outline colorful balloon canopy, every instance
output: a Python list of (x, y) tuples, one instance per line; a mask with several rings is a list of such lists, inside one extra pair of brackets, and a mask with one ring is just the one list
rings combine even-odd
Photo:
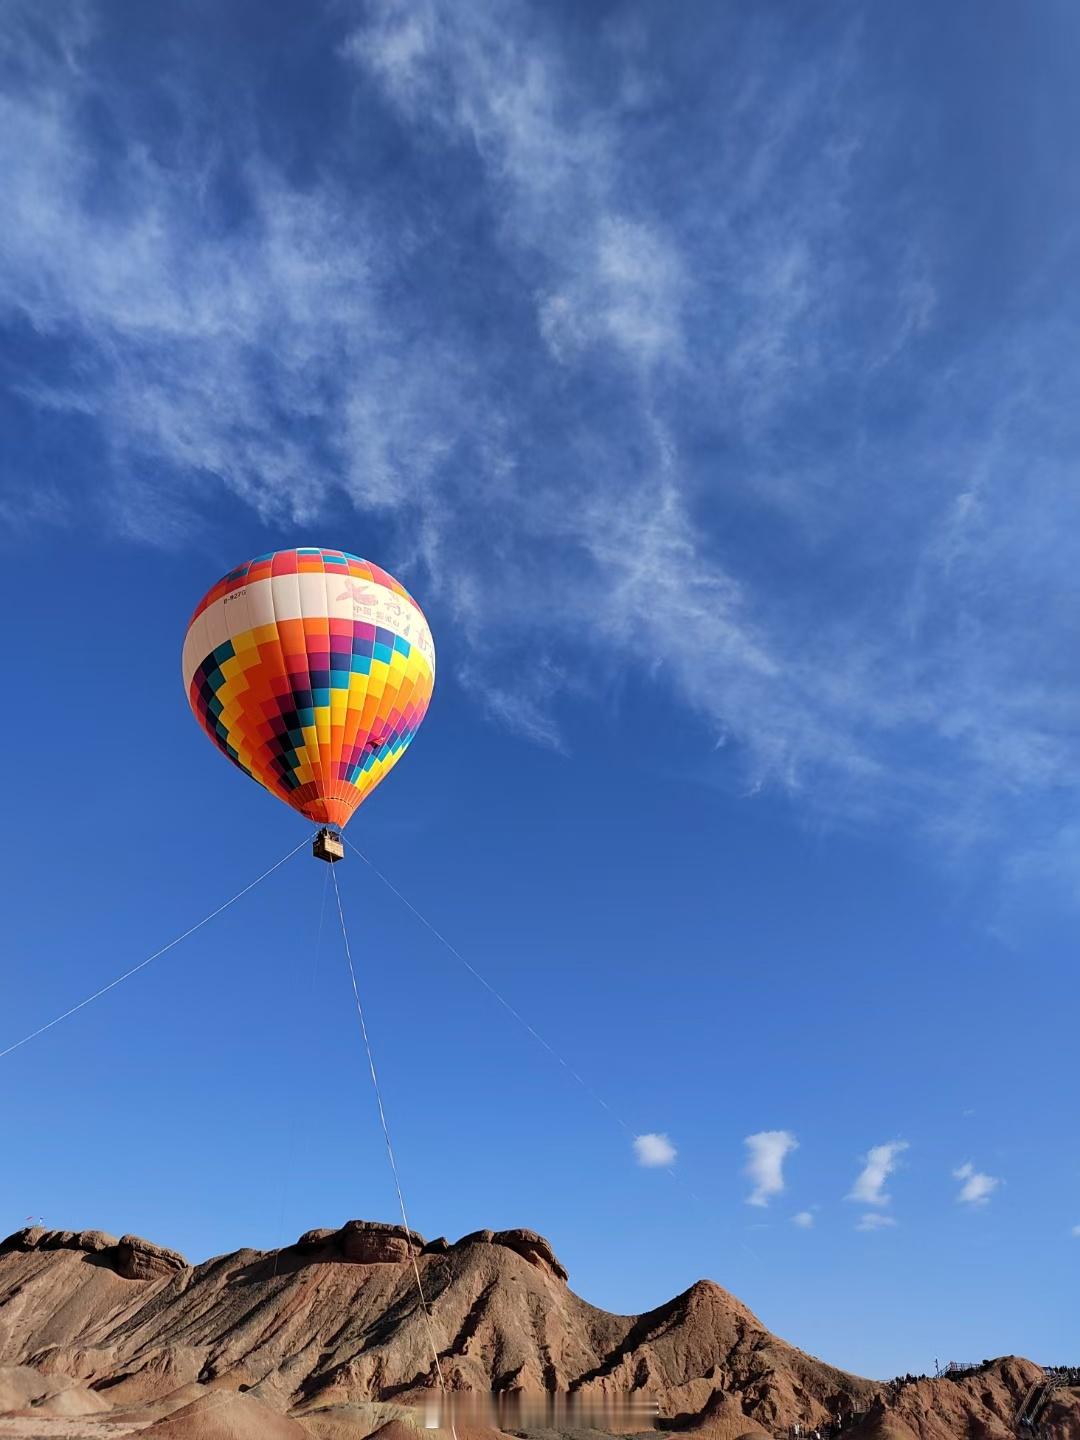
[(190, 623), (183, 648), (183, 679), (191, 707), (207, 734), (239, 768), (311, 821), (340, 827), (401, 758), (426, 713), (434, 683), (434, 649), (427, 621), (414, 600), (394, 578), (374, 564), (345, 552), (312, 547), (265, 554), (231, 571), (204, 596)]

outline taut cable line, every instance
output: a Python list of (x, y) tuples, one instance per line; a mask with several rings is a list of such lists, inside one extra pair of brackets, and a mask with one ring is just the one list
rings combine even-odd
[[(605, 1111), (626, 1135), (635, 1138), (635, 1131), (613, 1108), (495, 987), (417, 908), (367, 856), (352, 840), (343, 835), (343, 843), (354, 852), (390, 891), (463, 967), (471, 974), (601, 1109)], [(666, 1166), (667, 1173), (682, 1186), (695, 1201), (700, 1199), (671, 1166)]]
[(211, 912), (149, 956), (56, 1017), (0, 1051), (0, 1060), (36, 1038), (104, 995), (149, 965), (218, 916), (283, 865), (309, 843), (306, 838), (284, 856), (247, 885)]
[[(414, 1278), (427, 1330), (428, 1337), (444, 1408), (447, 1408), (447, 1390), (435, 1339), (430, 1309), (424, 1289), (416, 1256), (417, 1246), (409, 1220), (369, 1036), (343, 911), (336, 866), (331, 865), (336, 903), (354, 998), (379, 1116), (403, 1225), (407, 1235)], [(452, 1413), (449, 1422), (454, 1440), (458, 1440)]]
[[(285, 1150), (286, 1164), (283, 1170), (278, 1231), (279, 1236), (284, 1236), (286, 1204), (289, 1194), (297, 1128), (297, 1121), (295, 1110), (290, 1119)], [(325, 916), (330, 877), (328, 872), (324, 877), (317, 928), (309, 981), (309, 1010), (313, 1013), (316, 991), (316, 979), (323, 939)], [(277, 1278), (283, 1245), (275, 1251), (272, 1279)], [(309, 1045), (313, 1044), (313, 1036), (308, 1034)]]
[(411, 902), (348, 837), (343, 837), (345, 843), (414, 916), (459, 962), (529, 1034), (615, 1122), (627, 1134), (633, 1136), (634, 1132), (627, 1122), (583, 1078), (573, 1067), (520, 1013)]

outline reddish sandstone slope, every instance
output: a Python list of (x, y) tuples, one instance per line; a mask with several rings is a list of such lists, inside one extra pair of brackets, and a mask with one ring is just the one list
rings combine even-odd
[[(434, 1383), (430, 1339), (417, 1299), (408, 1239), (399, 1228), (352, 1221), (339, 1231), (311, 1232), (280, 1253), (241, 1251), (191, 1268), (176, 1254), (128, 1236), (119, 1242), (95, 1232), (21, 1232), (0, 1246), (0, 1362), (65, 1373), (118, 1403), (156, 1399), (181, 1385), (225, 1378), (254, 1387), (282, 1408), (363, 1400), (396, 1401), (417, 1397)], [(740, 1412), (772, 1425), (793, 1417), (821, 1421), (839, 1405), (869, 1399), (874, 1387), (813, 1360), (773, 1337), (735, 1297), (705, 1281), (644, 1317), (620, 1317), (594, 1308), (568, 1290), (565, 1273), (543, 1237), (524, 1231), (478, 1232), (456, 1243), (415, 1247), (445, 1381), (454, 1390), (623, 1396), (634, 1391), (655, 1395), (668, 1412), (690, 1417), (706, 1409), (717, 1392), (734, 1397)]]
[[(925, 1379), (905, 1386), (897, 1393), (887, 1389), (875, 1402), (859, 1430), (860, 1440), (953, 1440), (953, 1436), (971, 1440), (1004, 1440), (1017, 1434), (1015, 1419), (1020, 1402), (1043, 1372), (1032, 1362), (1014, 1357), (1005, 1357), (982, 1369), (958, 1378)], [(1056, 1435), (1064, 1440), (1071, 1434), (1051, 1423), (1048, 1428), (1040, 1428), (1039, 1435)], [(1074, 1405), (1074, 1419), (1080, 1419)]]
[[(531, 1231), (478, 1232), (455, 1243), (411, 1241), (400, 1227), (353, 1220), (339, 1230), (313, 1231), (279, 1252), (241, 1251), (191, 1267), (176, 1253), (129, 1235), (118, 1241), (100, 1232), (22, 1231), (0, 1244), (0, 1367), (31, 1367), (7, 1372), (15, 1409), (97, 1416), (95, 1423), (139, 1422), (161, 1436), (272, 1432), (267, 1416), (292, 1418), (272, 1433), (357, 1436), (410, 1423), (404, 1403), (432, 1393), (434, 1340), (447, 1386), (458, 1392), (656, 1399), (666, 1428), (694, 1429), (723, 1440), (756, 1433), (784, 1434), (795, 1423), (818, 1428), (837, 1415), (861, 1415), (849, 1429), (898, 1440), (1000, 1435), (1024, 1372), (987, 1381), (994, 1402), (957, 1384), (939, 1401), (920, 1386), (903, 1391), (893, 1405), (876, 1399), (882, 1387), (829, 1367), (771, 1335), (744, 1305), (721, 1288), (704, 1280), (656, 1310), (631, 1318), (600, 1311), (574, 1295), (548, 1242)], [(431, 1306), (431, 1333), (415, 1295), (414, 1259)], [(35, 1374), (41, 1379), (41, 1395), (26, 1393)]]

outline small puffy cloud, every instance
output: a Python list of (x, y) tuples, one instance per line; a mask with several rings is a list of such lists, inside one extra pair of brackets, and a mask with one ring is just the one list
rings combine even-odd
[(783, 1163), (787, 1155), (798, 1147), (798, 1142), (792, 1133), (785, 1130), (759, 1132), (746, 1137), (744, 1142), (748, 1150), (748, 1157), (744, 1172), (754, 1182), (754, 1188), (747, 1200), (748, 1205), (766, 1206), (772, 1196), (780, 1193), (784, 1190)]
[(813, 1228), (814, 1222), (814, 1216), (812, 1212), (808, 1210), (804, 1210), (797, 1213), (791, 1217), (791, 1223), (798, 1228), (805, 1229)]
[(893, 1217), (877, 1212), (868, 1212), (859, 1217), (855, 1227), (858, 1231), (875, 1231), (896, 1226), (897, 1222)]
[(648, 1168), (668, 1166), (674, 1162), (677, 1154), (676, 1148), (671, 1142), (666, 1134), (654, 1133), (647, 1133), (635, 1137), (633, 1144), (638, 1164)]
[(889, 1204), (890, 1200), (884, 1189), (885, 1182), (896, 1167), (899, 1156), (909, 1147), (907, 1142), (899, 1140), (872, 1147), (866, 1155), (864, 1167), (857, 1177), (847, 1198), (862, 1204), (881, 1206)]
[(957, 1198), (958, 1202), (974, 1205), (983, 1205), (987, 1203), (994, 1190), (1003, 1183), (1001, 1179), (976, 1170), (971, 1162), (966, 1162), (953, 1171), (953, 1177), (963, 1182)]
[(1071, 1231), (1071, 1235), (1076, 1238), (1080, 1238), (1080, 1223), (1072, 1227)]

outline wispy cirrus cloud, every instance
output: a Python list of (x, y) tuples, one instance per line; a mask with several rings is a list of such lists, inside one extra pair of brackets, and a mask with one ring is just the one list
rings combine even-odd
[[(13, 390), (21, 404), (87, 425), (105, 450), (108, 479), (95, 496), (109, 524), (158, 543), (184, 543), (208, 502), (225, 491), (271, 522), (309, 523), (343, 500), (396, 526), (401, 554), (460, 622), (457, 665), (490, 718), (539, 744), (566, 749), (559, 698), (577, 683), (551, 659), (569, 635), (610, 673), (636, 667), (703, 720), (703, 753), (720, 737), (741, 784), (782, 787), (822, 812), (858, 819), (898, 816), (950, 846), (1006, 848), (1015, 884), (1045, 856), (1068, 871), (1061, 894), (1077, 894), (1075, 852), (1052, 800), (1080, 769), (1077, 684), (1067, 662), (1080, 501), (1068, 475), (1080, 438), (1069, 414), (1076, 364), (1060, 305), (1041, 307), (1036, 282), (1024, 317), (983, 332), (947, 322), (961, 302), (916, 175), (885, 183), (891, 101), (864, 83), (863, 28), (839, 20), (809, 47), (765, 14), (740, 27), (700, 94), (650, 52), (664, 39), (648, 26), (599, 28), (573, 47), (543, 15), (512, 3), (487, 6), (366, 4), (330, 32), (319, 62), (346, 98), (306, 164), (267, 137), (238, 97), (226, 131), (182, 61), (154, 82), (177, 118), (169, 144), (136, 107), (95, 130), (86, 114), (115, 117), (128, 95), (103, 77), (96, 37), (106, 17), (91, 4), (55, 9), (49, 44), (16, 5), (7, 32), (0, 137), (9, 218), (0, 263), (0, 317), (26, 349)], [(356, 169), (382, 133), (393, 136), (398, 169)], [(3, 513), (29, 513), (17, 475)], [(549, 683), (527, 688), (539, 650)]]
[[(693, 706), (740, 744), (752, 773), (855, 808), (889, 803), (929, 814), (938, 834), (963, 843), (995, 832), (1003, 817), (989, 790), (1047, 783), (1066, 758), (1014, 623), (975, 579), (988, 558), (985, 542), (1018, 552), (1005, 477), (1039, 423), (1033, 393), (1001, 388), (1002, 408), (982, 437), (951, 426), (946, 408), (962, 402), (958, 386), (919, 391), (905, 353), (931, 330), (940, 306), (929, 247), (912, 224), (877, 283), (866, 268), (858, 217), (867, 195), (866, 133), (881, 117), (859, 85), (858, 33), (845, 32), (829, 58), (793, 66), (778, 86), (769, 25), (748, 28), (739, 87), (722, 88), (726, 145), (691, 152), (712, 182), (706, 204), (647, 205), (624, 156), (633, 116), (625, 87), (606, 105), (591, 103), (580, 73), (557, 47), (514, 44), (512, 10), (465, 22), (440, 6), (410, 7), (378, 5), (348, 41), (350, 54), (417, 126), (432, 125), (453, 143), (473, 145), (499, 209), (503, 246), (535, 271), (536, 324), (555, 357), (565, 366), (624, 365), (636, 379), (636, 404), (649, 463), (610, 492), (600, 484), (585, 531), (600, 586), (623, 618), (634, 616), (638, 588), (621, 577), (626, 546), (604, 542), (636, 506), (651, 517), (634, 577), (640, 579), (641, 617), (665, 635), (664, 662)], [(733, 561), (706, 538), (696, 512), (713, 484), (682, 459), (687, 439), (702, 438), (671, 389), (723, 391), (724, 428), (754, 447), (733, 484), (746, 503), (772, 505), (804, 528), (823, 556), (863, 518), (862, 540), (895, 578), (896, 610), (876, 610), (861, 633), (846, 614), (814, 615), (813, 639), (774, 595), (747, 587)], [(837, 384), (857, 388), (863, 413), (850, 444), (802, 461), (797, 482), (789, 460), (792, 436), (814, 423), (813, 408)], [(876, 453), (871, 420), (877, 384), (890, 391), (898, 378), (912, 395), (914, 421), (898, 447)], [(997, 354), (978, 355), (963, 393), (987, 387)], [(707, 234), (719, 283), (704, 283), (699, 239)], [(859, 488), (844, 476), (870, 467), (880, 480)], [(937, 762), (948, 753), (964, 778), (957, 787)], [(880, 526), (880, 504), (895, 505), (897, 526)], [(909, 751), (903, 782), (897, 785), (896, 746)], [(944, 610), (958, 619), (943, 629), (931, 618)], [(806, 159), (808, 128), (819, 141)]]
[[(177, 163), (165, 165), (138, 136), (116, 151), (95, 143), (80, 118), (89, 106), (108, 107), (108, 98), (88, 59), (97, 33), (93, 5), (58, 9), (56, 33), (66, 39), (65, 57), (14, 32), (0, 111), (11, 226), (0, 260), (0, 314), (70, 348), (72, 364), (66, 377), (20, 381), (19, 390), (33, 405), (92, 418), (113, 459), (112, 523), (156, 541), (173, 538), (173, 520), (196, 514), (202, 502), (224, 488), (267, 519), (309, 523), (323, 511), (332, 491), (346, 491), (363, 509), (394, 509), (427, 496), (433, 472), (461, 447), (461, 416), (469, 414), (472, 445), (497, 451), (497, 418), (465, 393), (469, 359), (431, 335), (403, 344), (399, 319), (382, 299), (398, 264), (362, 198), (327, 179), (301, 188), (254, 145), (231, 164), (201, 130), (209, 118), (193, 96)], [(225, 174), (242, 195), (243, 224), (230, 223), (215, 186)], [(148, 460), (156, 461), (152, 484), (140, 478)]]

